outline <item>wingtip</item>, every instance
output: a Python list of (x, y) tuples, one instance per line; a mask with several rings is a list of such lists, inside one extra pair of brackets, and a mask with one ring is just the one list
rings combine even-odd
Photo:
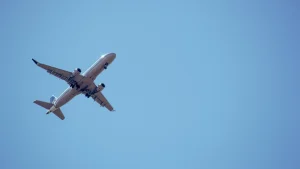
[(32, 57), (32, 61), (36, 64), (38, 64), (38, 62), (34, 59)]

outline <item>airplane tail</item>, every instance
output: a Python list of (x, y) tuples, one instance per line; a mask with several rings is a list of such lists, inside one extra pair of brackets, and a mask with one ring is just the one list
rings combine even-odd
[[(37, 100), (35, 101), (34, 102), (34, 103), (48, 110), (54, 105), (53, 102), (53, 101), (52, 99), (52, 103), (50, 103), (42, 101)], [(56, 109), (53, 113), (62, 120), (66, 119), (65, 118), (61, 110), (60, 109), (59, 107), (58, 109)]]
[(53, 112), (54, 114), (62, 120), (66, 119), (65, 118), (61, 110), (60, 109), (59, 107), (58, 109)]
[(34, 102), (34, 103), (48, 110), (55, 104), (50, 103), (37, 100), (35, 101)]

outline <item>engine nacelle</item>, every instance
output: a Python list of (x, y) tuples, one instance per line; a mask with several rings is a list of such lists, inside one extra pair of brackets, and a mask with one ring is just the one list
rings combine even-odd
[(81, 73), (81, 69), (80, 68), (76, 68), (73, 73), (73, 76), (79, 75)]
[(98, 85), (97, 90), (98, 92), (103, 90), (105, 88), (105, 84), (102, 83)]

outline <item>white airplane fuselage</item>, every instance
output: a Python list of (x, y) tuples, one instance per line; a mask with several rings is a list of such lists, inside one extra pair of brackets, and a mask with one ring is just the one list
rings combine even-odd
[(81, 93), (80, 90), (84, 88), (89, 90), (93, 90), (95, 89), (91, 86), (96, 86), (90, 84), (94, 84), (94, 81), (96, 78), (104, 68), (105, 64), (111, 64), (116, 57), (116, 54), (114, 53), (110, 53), (108, 54), (102, 55), (94, 64), (83, 73), (83, 75), (85, 78), (81, 81), (79, 83), (80, 88), (75, 88), (69, 87), (55, 100), (53, 104), (55, 104), (49, 109), (48, 113), (53, 112), (57, 109), (61, 107), (67, 103), (73, 98), (77, 95)]

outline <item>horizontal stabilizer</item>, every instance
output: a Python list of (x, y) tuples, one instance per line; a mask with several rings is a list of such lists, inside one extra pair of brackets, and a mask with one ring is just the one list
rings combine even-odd
[[(41, 101), (37, 100), (35, 101), (34, 102), (34, 103), (48, 110), (54, 105), (51, 103)], [(65, 118), (63, 114), (60, 109), (56, 109), (53, 113), (62, 120), (66, 119)]]
[(53, 112), (53, 113), (62, 120), (66, 119), (65, 118), (61, 110), (59, 109), (58, 109)]
[(41, 101), (37, 100), (35, 100), (34, 103), (48, 110), (54, 105), (51, 103)]

